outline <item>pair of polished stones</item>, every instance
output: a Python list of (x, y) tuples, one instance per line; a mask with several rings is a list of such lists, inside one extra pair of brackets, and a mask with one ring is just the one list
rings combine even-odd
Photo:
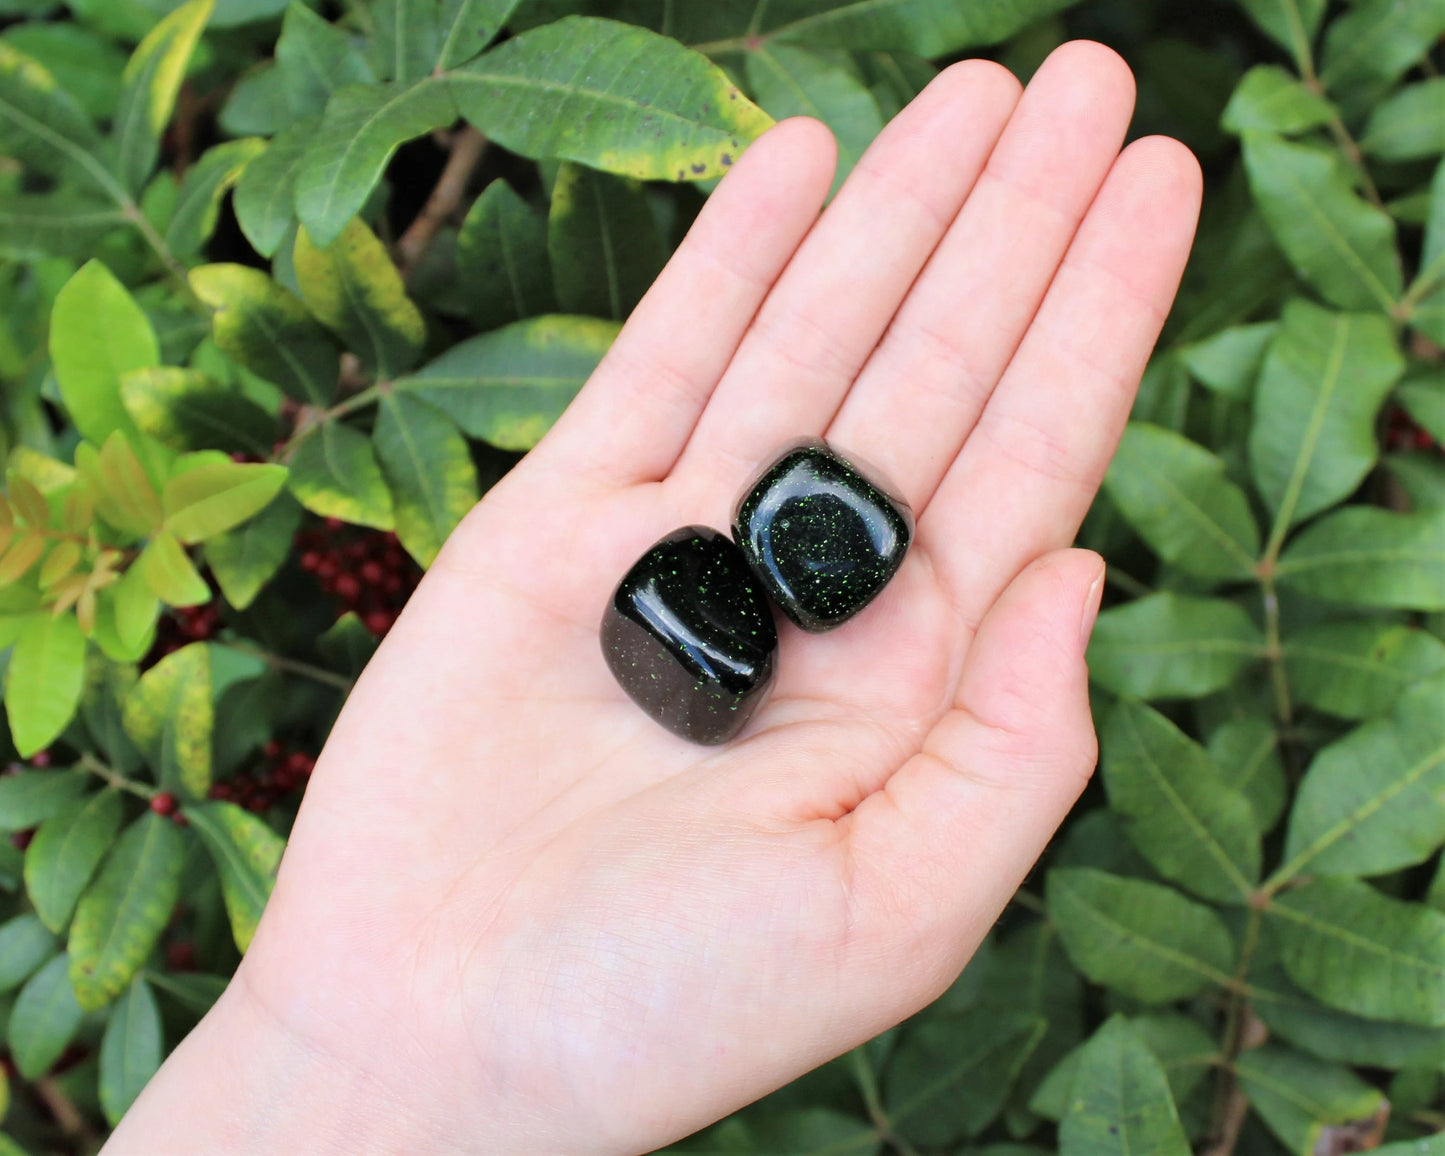
[(738, 733), (765, 698), (775, 672), (778, 641), (769, 598), (797, 625), (813, 634), (831, 630), (854, 616), (880, 592), (899, 568), (914, 532), (911, 511), (857, 466), (819, 440), (791, 447), (765, 468), (734, 509), (732, 538), (705, 526), (686, 526), (662, 538), (631, 567), (610, 599), (601, 628), (602, 647), (609, 667), (627, 694), (663, 727), (687, 739), (709, 745), (725, 742)]

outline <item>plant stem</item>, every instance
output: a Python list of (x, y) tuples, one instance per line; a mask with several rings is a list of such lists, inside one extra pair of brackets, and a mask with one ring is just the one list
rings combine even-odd
[(1012, 901), (1022, 907), (1047, 919), (1049, 914), (1047, 906), (1043, 900), (1024, 888), (1020, 888), (1013, 896)]
[(877, 1131), (880, 1139), (895, 1149), (903, 1156), (918, 1156), (916, 1150), (904, 1139), (895, 1134), (890, 1121), (883, 1106), (875, 1073), (865, 1051), (866, 1045), (860, 1045), (849, 1053), (850, 1066), (872, 1123)]
[(1262, 921), (1262, 907), (1251, 906), (1234, 979), (1236, 987), (1231, 994), (1226, 1012), (1223, 1040), (1221, 1046), (1222, 1057), (1210, 1131), (1216, 1142), (1205, 1150), (1206, 1156), (1232, 1156), (1247, 1108), (1247, 1101), (1233, 1071), (1233, 1063), (1240, 1051), (1244, 1038), (1244, 1027), (1251, 1013), (1247, 994), (1247, 976), (1257, 949)]
[(127, 198), (121, 205), (122, 213), (136, 229), (164, 266), (189, 306), (194, 311), (209, 317), (211, 311), (197, 296), (191, 287), (187, 270), (170, 250), (168, 244), (133, 200)]
[(334, 688), (347, 694), (353, 687), (356, 680), (300, 660), (293, 659), (241, 641), (228, 641), (223, 644), (240, 653), (247, 654), (260, 660), (273, 669), (307, 678), (319, 684)]
[(150, 800), (158, 793), (156, 789), (130, 779), (118, 772), (89, 753), (83, 753), (77, 765), (86, 771), (100, 778), (112, 787), (130, 793), (146, 800)]
[(443, 223), (459, 207), (470, 179), (485, 153), (488, 139), (476, 128), (467, 125), (454, 135), (451, 143), (449, 159), (426, 204), (399, 240), (397, 246), (402, 274), (407, 277), (414, 273)]
[(1276, 712), (1280, 724), (1285, 727), (1293, 726), (1292, 701), (1283, 660), (1279, 606), (1275, 580), (1272, 573), (1267, 572), (1260, 578), (1264, 607), (1266, 638), (1266, 653), (1269, 660), (1271, 679), (1274, 691)]
[(1147, 585), (1131, 575), (1115, 566), (1109, 566), (1106, 570), (1106, 583), (1115, 586), (1120, 590), (1134, 598), (1141, 598), (1152, 594), (1153, 590)]

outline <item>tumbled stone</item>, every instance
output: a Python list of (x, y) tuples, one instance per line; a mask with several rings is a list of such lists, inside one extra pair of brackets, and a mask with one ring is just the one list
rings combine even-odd
[(746, 559), (778, 606), (799, 626), (810, 632), (828, 631), (853, 617), (881, 591), (898, 569), (910, 543), (914, 527), (910, 509), (824, 443), (816, 440), (789, 450), (766, 469), (738, 503), (733, 520), (733, 534)]
[(766, 696), (774, 670), (778, 636), (765, 593), (736, 546), (726, 535), (703, 526), (687, 526), (666, 536), (649, 549), (625, 575), (608, 604), (601, 628), (602, 648), (610, 669), (628, 695), (661, 725), (680, 736), (702, 744), (719, 744), (737, 735)]

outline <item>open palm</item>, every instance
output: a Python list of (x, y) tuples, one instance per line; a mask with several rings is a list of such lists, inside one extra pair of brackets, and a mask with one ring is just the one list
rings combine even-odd
[[(1103, 572), (1097, 556), (1067, 548), (1100, 482), (1186, 258), (1198, 206), (1198, 168), (1177, 142), (1147, 138), (1119, 153), (1133, 105), (1129, 70), (1106, 48), (1079, 42), (1058, 50), (1024, 93), (1003, 68), (976, 60), (949, 68), (881, 136), (819, 219), (832, 176), (832, 140), (816, 121), (786, 121), (757, 143), (714, 194), (687, 239), (562, 422), (458, 530), (350, 699), (313, 778), (261, 930), (218, 1017), (245, 1006), (303, 1053), (326, 1134), (348, 1150), (387, 1150), (385, 1117), (405, 1150), (638, 1153), (688, 1133), (917, 1010), (955, 977), (1084, 785), (1095, 759), (1083, 654)], [(824, 637), (783, 626), (776, 689), (739, 739), (718, 749), (693, 747), (649, 721), (610, 678), (597, 629), (616, 579), (659, 536), (689, 522), (724, 528), (741, 486), (786, 441), (809, 434), (882, 469), (914, 507), (919, 533), (898, 577), (860, 617)], [(169, 1067), (117, 1135), (154, 1152)], [(294, 1116), (275, 1103), (230, 1134), (272, 1150)], [(179, 1053), (200, 1062), (219, 1046), (204, 1027)]]

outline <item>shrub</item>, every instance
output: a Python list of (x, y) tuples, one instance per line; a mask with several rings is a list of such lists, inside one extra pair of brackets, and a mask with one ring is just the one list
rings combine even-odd
[[(589, 373), (720, 175), (774, 116), (819, 115), (838, 136), (843, 170), (949, 57), (986, 51), (1024, 76), (1063, 38), (1091, 34), (1121, 49), (1141, 77), (1138, 129), (1178, 134), (1205, 160), (1210, 189), (1197, 253), (1082, 541), (1109, 558), (1112, 591), (1090, 651), (1103, 756), (1097, 781), (961, 980), (928, 1011), (681, 1146), (695, 1152), (938, 1153), (1339, 1153), (1419, 1138), (1445, 1125), (1445, 872), (1445, 460), (1445, 80), (1438, 79), (1443, 0), (1201, 0), (454, 0), (0, 0), (0, 438), (8, 469), (0, 511), (0, 627), (10, 764), (0, 795), (0, 991), (11, 1093), (0, 1150), (88, 1151), (223, 987), (255, 927), (311, 765), (350, 683), (463, 512), (539, 438)], [(1445, 1153), (1441, 1139), (1394, 1151)]]

